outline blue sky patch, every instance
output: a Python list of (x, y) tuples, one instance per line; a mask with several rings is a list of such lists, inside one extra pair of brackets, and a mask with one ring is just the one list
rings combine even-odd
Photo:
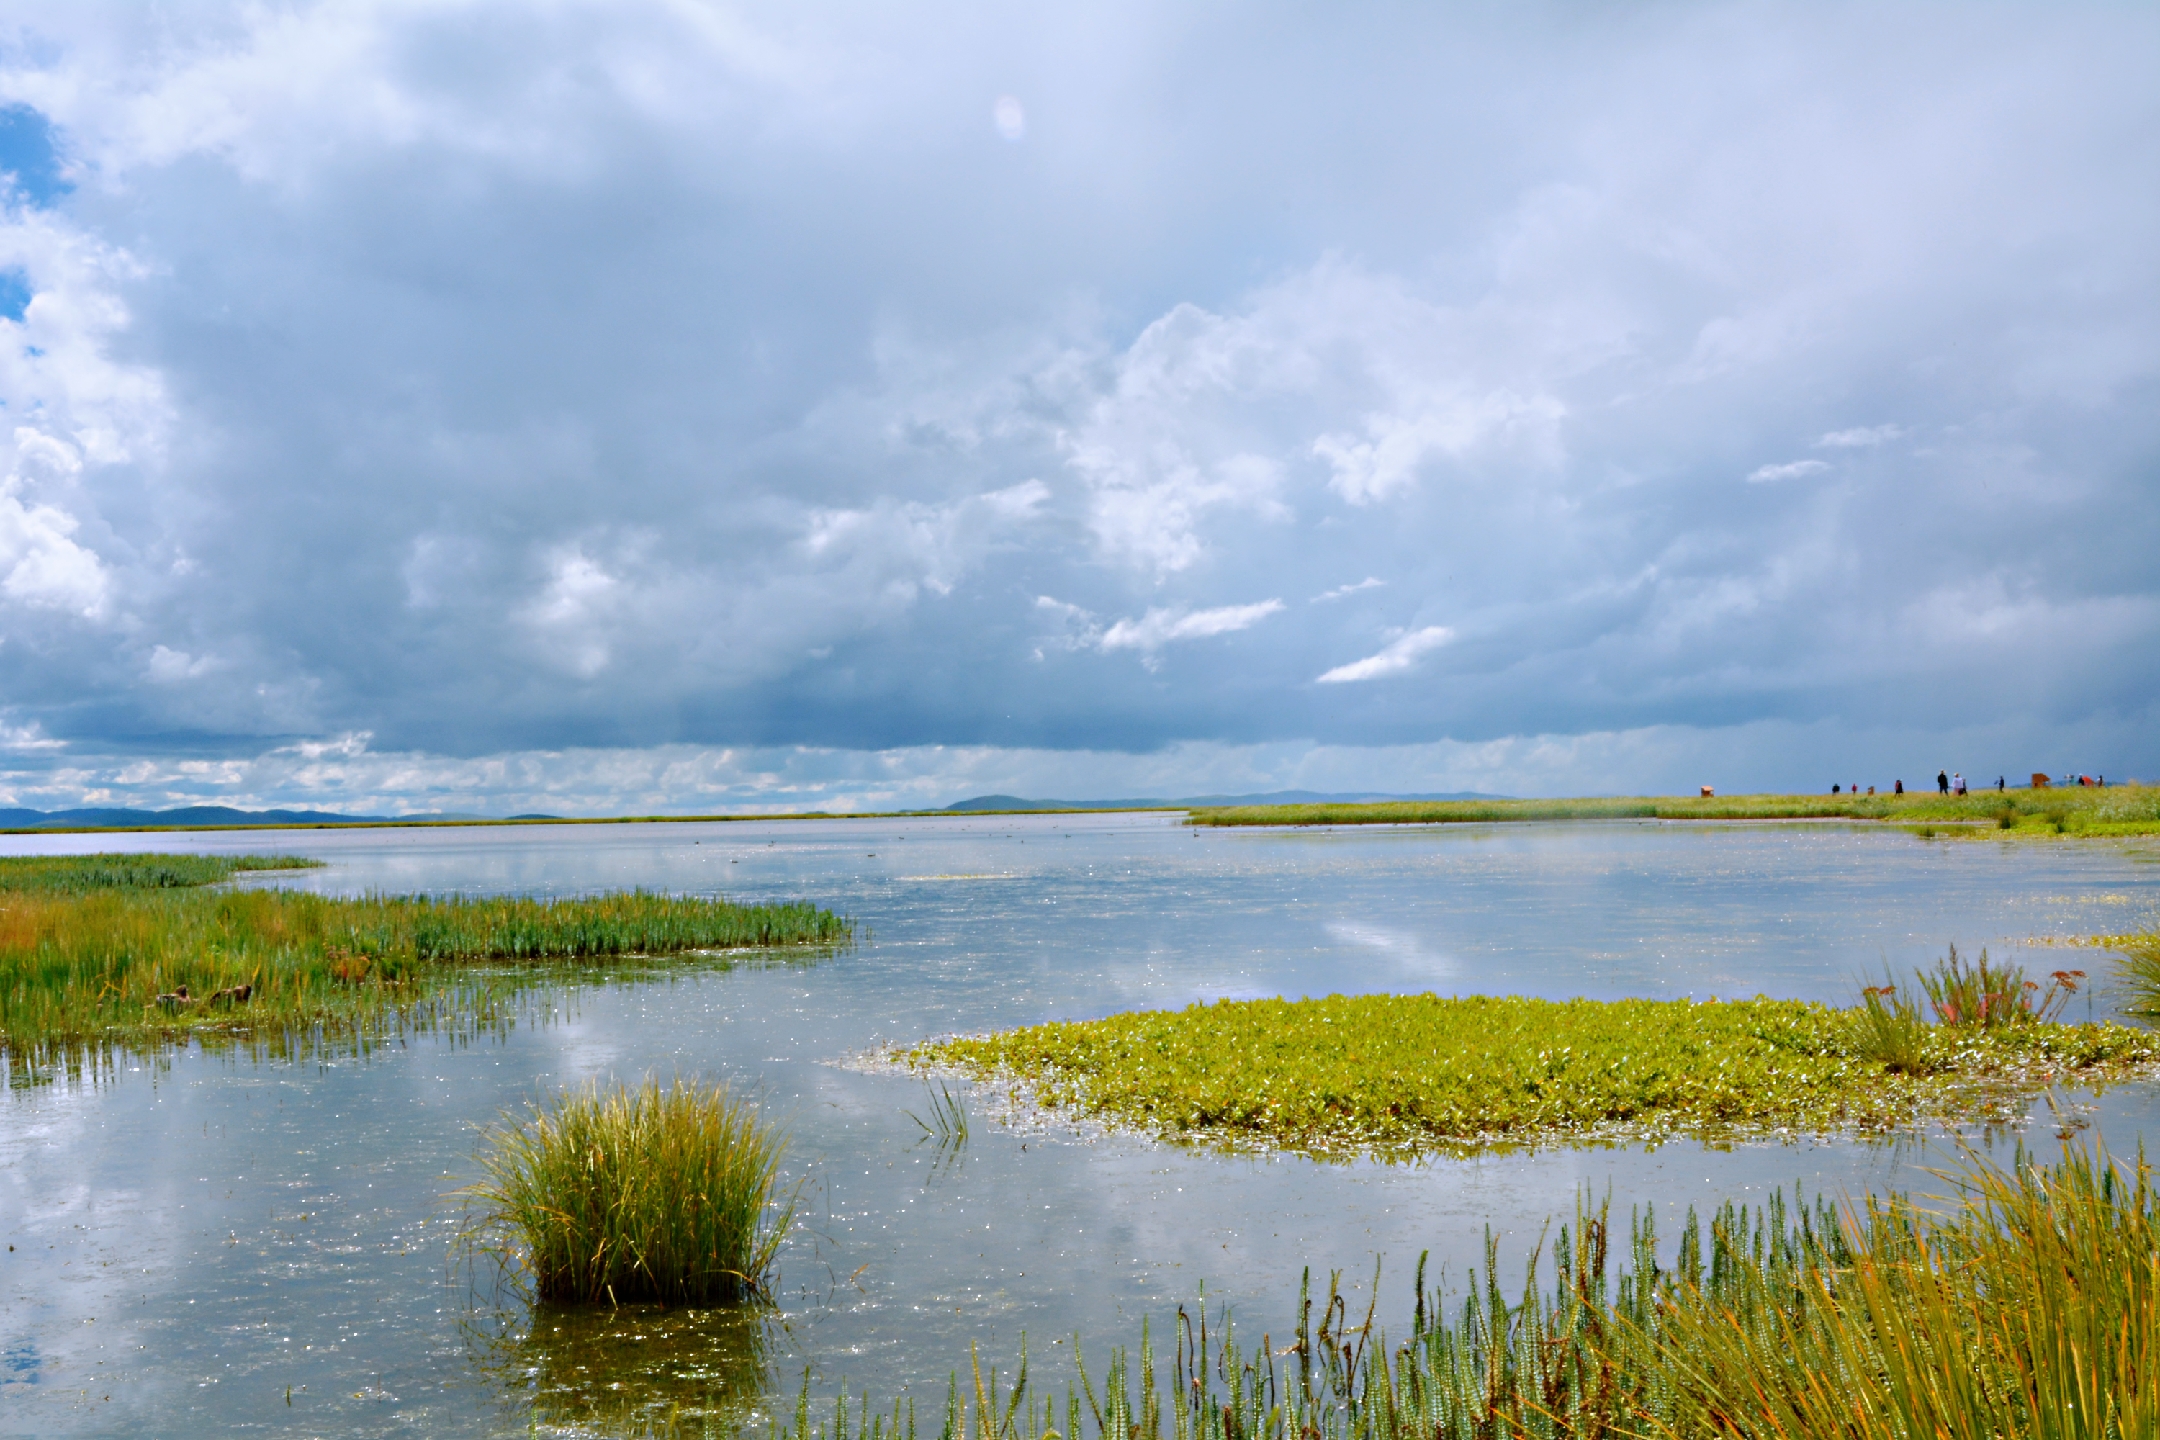
[(17, 269), (0, 270), (0, 316), (19, 322), (24, 319), (28, 304), (34, 293), (24, 270)]
[(0, 170), (14, 176), (14, 188), (33, 205), (46, 208), (73, 188), (62, 179), (51, 123), (40, 111), (20, 103), (0, 108)]

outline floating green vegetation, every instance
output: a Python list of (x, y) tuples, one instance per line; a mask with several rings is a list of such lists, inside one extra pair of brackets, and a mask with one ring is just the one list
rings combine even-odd
[(2091, 1083), (2151, 1070), (2160, 1060), (2160, 1041), (2119, 1024), (2059, 1024), (2055, 1018), (2083, 973), (2061, 970), (2043, 993), (2014, 966), (1966, 965), (1954, 953), (1919, 985), (1931, 993), (1934, 1023), (1893, 986), (1875, 987), (1856, 1010), (1767, 998), (1720, 1002), (1368, 995), (1200, 1003), (1179, 1011), (1137, 1012), (925, 1044), (904, 1052), (907, 1063), (1018, 1083), (1041, 1104), (1204, 1144), (1276, 1146), (1318, 1154), (1476, 1151), (1607, 1139), (1688, 1136), (1717, 1140), (1778, 1131), (1879, 1130), (1994, 1113), (2065, 1078)]
[(697, 1305), (738, 1302), (764, 1295), (775, 1255), (793, 1218), (794, 1200), (779, 1191), (778, 1169), (785, 1141), (749, 1104), (724, 1087), (648, 1081), (636, 1088), (575, 1090), (518, 1122), (508, 1121), (486, 1132), (480, 1163), (485, 1177), (464, 1193), (477, 1207), (464, 1232), (468, 1244), (499, 1256), (526, 1275), (540, 1301), (608, 1305), (643, 1301)]
[[(1420, 1260), (1414, 1311), (1392, 1345), (1370, 1301), (1359, 1316), (1333, 1276), (1316, 1317), (1309, 1281), (1287, 1345), (1241, 1343), (1226, 1313), (1183, 1309), (1160, 1341), (1142, 1320), (1137, 1368), (1122, 1347), (1095, 1376), (1081, 1363), (1063, 1391), (1029, 1376), (1025, 1344), (1010, 1381), (974, 1362), (950, 1381), (939, 1440), (1411, 1440), (1733, 1437), (1737, 1440), (1991, 1440), (2027, 1436), (2125, 1440), (2160, 1434), (2160, 1208), (2149, 1168), (2078, 1148), (2057, 1165), (1970, 1163), (1942, 1213), (1895, 1196), (1841, 1213), (1825, 1202), (1722, 1208), (1705, 1231), (1690, 1211), (1671, 1268), (1661, 1265), (1654, 1215), (1638, 1210), (1625, 1237), (1615, 1237), (1607, 1207), (1579, 1205), (1574, 1225), (1560, 1230), (1547, 1286), (1536, 1254), (1518, 1303), (1504, 1293), (1493, 1241), (1452, 1323)], [(839, 1402), (830, 1420), (812, 1416), (807, 1385), (784, 1440), (913, 1440), (913, 1408)], [(1607, 1265), (1616, 1240), (1628, 1247), (1622, 1265)]]
[(1617, 819), (1728, 820), (1844, 819), (1942, 826), (1942, 833), (2051, 836), (2160, 834), (2160, 786), (2132, 785), (1976, 792), (1962, 797), (1925, 793), (1861, 795), (1755, 795), (1708, 797), (1623, 797), (1251, 806), (1193, 810), (1190, 823), (1202, 826), (1299, 826), (1377, 824), (1426, 824)]
[(188, 1038), (247, 1037), (282, 1044), (300, 1032), (359, 1033), (375, 1022), (432, 1023), (492, 1007), (534, 983), (542, 968), (711, 951), (843, 944), (851, 935), (847, 922), (811, 904), (741, 906), (718, 900), (630, 892), (578, 898), (325, 896), (288, 890), (207, 888), (237, 872), (312, 864), (289, 857), (104, 856), (0, 861), (0, 1049), (13, 1071), (122, 1047), (151, 1048)]

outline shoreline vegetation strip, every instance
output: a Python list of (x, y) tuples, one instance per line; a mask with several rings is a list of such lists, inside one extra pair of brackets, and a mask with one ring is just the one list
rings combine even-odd
[[(1136, 1351), (1113, 1347), (1091, 1367), (1074, 1335), (1071, 1366), (1029, 1368), (1025, 1335), (1015, 1368), (1002, 1375), (973, 1352), (952, 1372), (941, 1414), (926, 1404), (919, 1434), (948, 1440), (1660, 1440), (1713, 1436), (1744, 1440), (1910, 1440), (1914, 1437), (2068, 1436), (2129, 1440), (2160, 1434), (2160, 1201), (2144, 1154), (2126, 1163), (2096, 1145), (2072, 1145), (2060, 1162), (1996, 1164), (1971, 1153), (1942, 1200), (1870, 1196), (1859, 1209), (1775, 1192), (1761, 1209), (1724, 1204), (1705, 1227), (1691, 1208), (1665, 1265), (1654, 1211), (1639, 1208), (1623, 1231), (1605, 1204), (1579, 1198), (1574, 1221), (1533, 1251), (1519, 1299), (1511, 1303), (1492, 1236), (1457, 1305), (1416, 1266), (1414, 1311), (1389, 1335), (1378, 1314), (1379, 1274), (1365, 1297), (1345, 1293), (1335, 1272), (1322, 1299), (1308, 1269), (1298, 1309), (1280, 1333), (1258, 1333), (1201, 1297), (1157, 1330), (1143, 1317)], [(872, 1404), (867, 1393), (813, 1409), (807, 1373), (799, 1401), (764, 1427), (773, 1440), (916, 1440), (914, 1401)]]
[(2093, 1085), (2160, 1072), (2160, 1043), (2150, 1032), (2116, 1024), (2064, 1024), (2035, 1016), (2005, 1024), (1926, 1023), (1916, 1004), (1880, 990), (1852, 1010), (1795, 1000), (1567, 1000), (1419, 995), (1233, 1000), (942, 1040), (898, 1052), (902, 1063), (1010, 1085), (1040, 1107), (1203, 1145), (1280, 1148), (1318, 1155), (1468, 1153), (1586, 1141), (1690, 1137), (1721, 1141), (1759, 1133), (1902, 1129), (1922, 1120), (1985, 1117), (2064, 1080)]
[(850, 922), (810, 903), (739, 905), (723, 900), (632, 891), (566, 898), (365, 895), (337, 897), (279, 888), (226, 889), (216, 883), (249, 872), (312, 867), (320, 862), (285, 856), (93, 855), (72, 857), (0, 857), (0, 1047), (12, 1069), (117, 1046), (153, 1048), (194, 1038), (285, 1036), (312, 1030), (354, 1031), (374, 1024), (437, 1023), (471, 1016), (571, 967), (621, 965), (695, 952), (839, 948), (853, 938)]
[(1646, 819), (1675, 821), (1796, 820), (1851, 820), (1940, 829), (1929, 833), (2034, 837), (2160, 835), (2160, 787), (2133, 783), (2113, 786), (1977, 791), (1962, 797), (1925, 793), (1861, 795), (1762, 795), (1388, 802), (1243, 806), (1193, 809), (1189, 821), (1197, 827), (1404, 825)]

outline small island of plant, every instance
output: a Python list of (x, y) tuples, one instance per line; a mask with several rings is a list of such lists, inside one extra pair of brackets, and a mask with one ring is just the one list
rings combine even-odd
[(1018, 1084), (1041, 1104), (1166, 1136), (1234, 1146), (1268, 1145), (1314, 1153), (1463, 1152), (1606, 1139), (1883, 1129), (1988, 1114), (2067, 1078), (2090, 1082), (2147, 1072), (2160, 1063), (2155, 1036), (2121, 1025), (2059, 1023), (2060, 1009), (2082, 977), (2064, 970), (2042, 991), (2013, 966), (1963, 962), (1954, 953), (1923, 985), (1928, 1001), (1878, 986), (1851, 1010), (1798, 1000), (1565, 1000), (1421, 994), (1231, 1001), (1037, 1026), (922, 1045), (905, 1052), (908, 1063)]

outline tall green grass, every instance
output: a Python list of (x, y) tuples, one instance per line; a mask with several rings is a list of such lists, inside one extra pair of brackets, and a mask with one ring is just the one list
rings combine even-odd
[[(1243, 1341), (1225, 1313), (1181, 1307), (1164, 1337), (1143, 1320), (1137, 1354), (1116, 1348), (1098, 1373), (1081, 1363), (1062, 1389), (1029, 1373), (1024, 1342), (1017, 1371), (1006, 1381), (974, 1360), (953, 1375), (937, 1434), (947, 1440), (1245, 1440), (1519, 1440), (1729, 1437), (1741, 1440), (2011, 1440), (2011, 1436), (2143, 1440), (2160, 1433), (2160, 1356), (2153, 1348), (2160, 1307), (2160, 1219), (2149, 1167), (2083, 1149), (2056, 1164), (1968, 1162), (1947, 1211), (1895, 1196), (1843, 1212), (1827, 1202), (1722, 1207), (1705, 1230), (1690, 1211), (1670, 1266), (1663, 1263), (1653, 1214), (1639, 1210), (1623, 1238), (1603, 1206), (1580, 1205), (1544, 1268), (1534, 1255), (1518, 1300), (1503, 1287), (1494, 1242), (1453, 1315), (1418, 1267), (1415, 1306), (1391, 1342), (1372, 1300), (1355, 1310), (1334, 1276), (1316, 1310), (1310, 1284), (1283, 1335)], [(841, 1401), (829, 1416), (812, 1413), (807, 1386), (792, 1418), (772, 1428), (790, 1440), (913, 1440), (914, 1410)]]
[(741, 906), (721, 900), (631, 892), (579, 898), (378, 896), (347, 898), (271, 889), (219, 890), (203, 884), (241, 870), (285, 863), (285, 856), (202, 862), (196, 856), (88, 857), (73, 865), (0, 866), (0, 1048), (12, 1069), (113, 1046), (149, 1048), (187, 1038), (284, 1036), (316, 1029), (353, 1031), (384, 1017), (412, 1021), (473, 1008), (531, 981), (513, 969), (608, 962), (692, 952), (845, 944), (849, 923), (808, 903)]
[(230, 879), (234, 874), (322, 868), (321, 860), (289, 855), (248, 855), (146, 854), (119, 852), (60, 856), (0, 856), (0, 892), (35, 894), (77, 895), (106, 890), (152, 890), (196, 888)]
[(1964, 824), (2015, 835), (2121, 835), (2160, 833), (2160, 787), (2132, 784), (2107, 787), (1977, 792), (1961, 797), (1924, 793), (1861, 795), (1743, 795), (1708, 797), (1670, 796), (1246, 806), (1195, 809), (1190, 823), (1202, 826), (1290, 826), (1380, 824), (1431, 824), (1624, 819), (1701, 820), (1848, 819), (1908, 823)]
[(648, 1081), (635, 1088), (589, 1086), (486, 1131), (480, 1162), (484, 1178), (463, 1193), (478, 1208), (466, 1227), (468, 1242), (499, 1254), (523, 1271), (540, 1301), (615, 1304), (644, 1301), (698, 1305), (736, 1302), (764, 1295), (775, 1256), (793, 1218), (794, 1200), (779, 1189), (784, 1138), (728, 1087)]
[(2127, 1026), (2038, 1023), (1978, 1026), (1918, 1025), (1909, 1055), (1882, 1050), (1882, 1027), (1906, 1024), (1880, 997), (1856, 1010), (1768, 998), (1723, 1002), (1445, 997), (1427, 994), (1224, 1001), (938, 1041), (902, 1052), (904, 1062), (1018, 1084), (1038, 1101), (1171, 1137), (1237, 1146), (1274, 1146), (1317, 1154), (1475, 1151), (1609, 1138), (1722, 1137), (1770, 1131), (1899, 1128), (1924, 1117), (1961, 1118), (2064, 1079), (2148, 1073), (2160, 1062), (2160, 1040)]

